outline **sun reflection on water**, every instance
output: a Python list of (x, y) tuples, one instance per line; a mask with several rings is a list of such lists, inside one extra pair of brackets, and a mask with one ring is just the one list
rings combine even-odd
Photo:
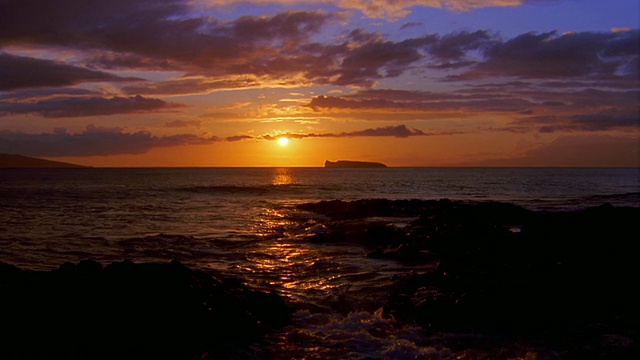
[[(321, 296), (329, 290), (341, 286), (340, 276), (337, 275), (339, 266), (316, 248), (308, 244), (305, 230), (287, 216), (286, 210), (270, 208), (263, 210), (254, 229), (255, 235), (262, 239), (256, 249), (248, 252), (246, 258), (250, 265), (245, 265), (243, 270), (251, 273), (251, 278), (256, 282), (279, 288), (283, 295), (296, 298), (314, 296)], [(274, 179), (274, 183), (280, 179), (290, 179), (287, 169), (280, 169)]]
[(291, 173), (290, 169), (286, 168), (277, 168), (275, 169), (274, 170), (274, 176), (272, 181), (272, 185), (276, 186), (289, 185), (293, 184)]

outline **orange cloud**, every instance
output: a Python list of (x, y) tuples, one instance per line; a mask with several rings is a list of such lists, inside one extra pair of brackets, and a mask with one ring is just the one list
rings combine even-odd
[(234, 1), (220, 0), (203, 0), (205, 3), (216, 6), (223, 6), (234, 5), (240, 3), (265, 4), (278, 4), (289, 5), (305, 3), (330, 4), (342, 9), (355, 10), (361, 11), (365, 15), (372, 18), (381, 18), (394, 21), (407, 16), (411, 13), (411, 8), (418, 6), (436, 8), (440, 8), (452, 11), (468, 11), (479, 8), (492, 7), (517, 6), (522, 4), (520, 0), (416, 0), (313, 0), (309, 1), (295, 0), (254, 0), (244, 1), (238, 0)]

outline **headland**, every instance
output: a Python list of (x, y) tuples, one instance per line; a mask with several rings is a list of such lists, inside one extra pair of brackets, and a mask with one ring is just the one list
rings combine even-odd
[(29, 157), (21, 155), (15, 154), (6, 154), (0, 153), (0, 168), (70, 168), (85, 168), (85, 166), (69, 163), (48, 160), (37, 158)]

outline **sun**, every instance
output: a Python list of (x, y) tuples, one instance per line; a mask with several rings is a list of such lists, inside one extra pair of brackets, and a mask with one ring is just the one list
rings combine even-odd
[(277, 140), (279, 144), (279, 145), (284, 147), (285, 146), (289, 143), (289, 139), (285, 137), (282, 137)]

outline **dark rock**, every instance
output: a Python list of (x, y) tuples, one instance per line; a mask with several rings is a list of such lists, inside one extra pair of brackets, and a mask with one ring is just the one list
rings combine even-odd
[[(584, 358), (587, 353), (600, 358), (627, 358), (638, 352), (638, 331), (640, 298), (634, 286), (637, 281), (637, 247), (640, 236), (640, 208), (618, 208), (608, 205), (573, 211), (533, 211), (511, 204), (491, 202), (467, 203), (446, 200), (434, 201), (395, 201), (374, 199), (349, 202), (331, 201), (303, 205), (299, 208), (325, 215), (334, 221), (348, 221), (365, 227), (359, 233), (355, 225), (349, 232), (362, 234), (357, 243), (375, 247), (368, 255), (373, 258), (394, 259), (402, 263), (437, 262), (437, 267), (431, 272), (398, 277), (384, 307), (384, 315), (399, 320), (418, 324), (431, 334), (446, 332), (491, 334), (504, 340), (515, 336), (521, 341), (531, 341), (539, 349), (550, 347), (573, 358)], [(353, 220), (376, 216), (411, 216), (418, 217), (401, 230), (392, 228), (382, 223), (367, 228), (364, 221)]]
[(0, 266), (0, 317), (2, 321), (0, 358), (18, 357), (25, 358), (59, 356), (78, 358), (133, 358), (142, 354), (146, 357), (181, 359), (215, 353), (222, 354), (235, 347), (244, 346), (261, 338), (268, 330), (284, 325), (289, 319), (290, 309), (277, 294), (252, 291), (236, 281), (221, 279), (209, 273), (191, 270), (176, 261), (164, 264), (152, 263), (135, 264), (129, 260), (104, 266), (93, 261), (83, 261), (77, 264), (68, 263), (51, 272), (29, 272)]
[(390, 249), (378, 248), (367, 254), (369, 258), (380, 259), (393, 259), (407, 265), (413, 265), (436, 261), (438, 258), (424, 250), (416, 244), (402, 244), (398, 246)]

